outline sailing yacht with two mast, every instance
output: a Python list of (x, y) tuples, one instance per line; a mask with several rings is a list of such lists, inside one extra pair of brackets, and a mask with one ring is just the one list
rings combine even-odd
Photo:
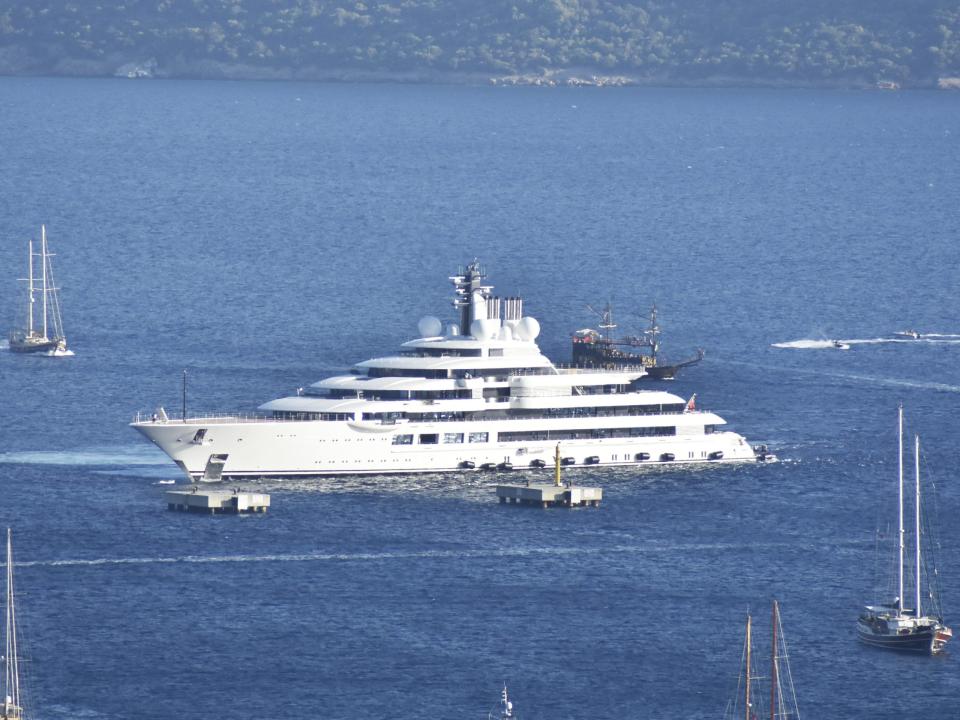
[[(869, 645), (886, 648), (935, 654), (941, 652), (952, 637), (952, 630), (944, 624), (941, 615), (924, 615), (921, 600), (921, 513), (919, 455), (919, 436), (915, 437), (914, 458), (915, 464), (914, 531), (914, 578), (915, 604), (913, 609), (904, 605), (904, 571), (905, 549), (903, 449), (903, 409), (900, 405), (898, 418), (899, 450), (899, 470), (898, 474), (899, 500), (898, 592), (893, 602), (888, 604), (867, 605), (858, 620), (857, 627), (859, 639)], [(937, 606), (935, 595), (931, 593), (931, 598)]]
[[(799, 719), (800, 715), (781, 622), (778, 602), (774, 599), (772, 613), (771, 663), (769, 706), (769, 717), (773, 720)], [(756, 720), (764, 715), (762, 704), (764, 699), (761, 693), (754, 693), (754, 687), (761, 678), (753, 665), (752, 638), (752, 617), (747, 614), (742, 671), (738, 680), (738, 689), (734, 700), (728, 703), (724, 716), (724, 720), (736, 720), (741, 717), (747, 720)], [(742, 696), (743, 706), (738, 705)]]
[(18, 661), (17, 631), (13, 589), (13, 569), (11, 531), (8, 527), (7, 534), (6, 560), (5, 646), (4, 655), (4, 672), (2, 692), (3, 702), (0, 712), (0, 720), (20, 720), (24, 717), (21, 702), (21, 688)]
[[(24, 279), (27, 283), (27, 301), (26, 326), (15, 329), (10, 333), (9, 340), (10, 351), (18, 353), (36, 353), (51, 356), (72, 356), (74, 353), (68, 349), (63, 329), (60, 308), (59, 299), (53, 277), (51, 259), (52, 255), (48, 250), (45, 225), (42, 225), (40, 254), (35, 253), (33, 240), (28, 240), (28, 277)], [(39, 293), (41, 305), (39, 323), (35, 317), (35, 305)], [(40, 278), (35, 277), (35, 258), (39, 258), (40, 270)]]

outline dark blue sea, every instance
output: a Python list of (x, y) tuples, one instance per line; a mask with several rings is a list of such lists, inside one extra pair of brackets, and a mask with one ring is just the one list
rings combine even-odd
[[(960, 640), (943, 657), (901, 656), (859, 646), (854, 621), (890, 565), (875, 540), (896, 524), (896, 406), (904, 403), (909, 433), (920, 433), (939, 558), (946, 619), (960, 632), (960, 363), (960, 95), (930, 92), (504, 88), (3, 78), (0, 82), (0, 318), (14, 325), (28, 240), (46, 222), (73, 358), (51, 359), (0, 354), (0, 526), (12, 526), (29, 695), (36, 718), (332, 719), (485, 718), (506, 681), (522, 720), (717, 719), (736, 690), (746, 613), (754, 613), (758, 652), (764, 655), (771, 599), (779, 599), (801, 711), (806, 718), (955, 718), (960, 700)], [(167, 512), (162, 495), (177, 468), (126, 425), (137, 410), (180, 409), (181, 371), (187, 369), (190, 411), (243, 411), (410, 340), (423, 314), (453, 319), (447, 276), (477, 257), (501, 294), (521, 294), (542, 325), (541, 347), (558, 362), (568, 360), (570, 332), (597, 323), (585, 306), (612, 302), (623, 332), (636, 332), (654, 301), (664, 328), (663, 351), (678, 360), (703, 346), (707, 357), (666, 387), (720, 414), (750, 441), (767, 443), (783, 459), (778, 465), (578, 472), (576, 480), (605, 488), (599, 509), (539, 511), (500, 507), (487, 474), (250, 483), (271, 492), (273, 505), (265, 517), (203, 517)], [(910, 328), (940, 336), (897, 341), (891, 333)], [(825, 348), (834, 337), (851, 342), (849, 352)]]

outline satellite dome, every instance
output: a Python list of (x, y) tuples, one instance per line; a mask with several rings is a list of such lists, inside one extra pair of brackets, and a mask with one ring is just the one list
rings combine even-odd
[(527, 341), (532, 341), (540, 334), (540, 327), (539, 323), (535, 318), (527, 316), (520, 319), (514, 331), (514, 335), (518, 340)]
[(500, 324), (499, 319), (491, 319), (479, 318), (472, 322), (470, 328), (470, 333), (476, 340), (485, 341), (494, 338), (499, 330)]
[(439, 336), (442, 330), (442, 324), (440, 320), (433, 316), (424, 316), (418, 323), (418, 330), (422, 338)]

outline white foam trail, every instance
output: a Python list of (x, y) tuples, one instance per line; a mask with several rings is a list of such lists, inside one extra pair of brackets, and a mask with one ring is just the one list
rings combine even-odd
[(75, 450), (52, 450), (9, 452), (0, 453), (0, 464), (24, 464), (90, 466), (128, 466), (132, 465), (149, 466), (169, 465), (169, 458), (159, 450), (148, 445), (106, 448), (94, 448)]
[(948, 336), (943, 336), (943, 339), (932, 339), (927, 336), (923, 336), (917, 339), (911, 338), (888, 338), (854, 339), (844, 340), (840, 341), (850, 344), (906, 344), (910, 345), (923, 344), (959, 344), (960, 340), (956, 339), (947, 339)]
[(772, 347), (780, 348), (799, 349), (817, 349), (834, 348), (834, 340), (797, 340), (778, 343), (773, 343)]
[[(960, 336), (944, 334), (940, 335), (929, 334), (922, 336), (918, 339), (910, 338), (893, 338), (885, 337), (861, 339), (838, 339), (839, 342), (850, 345), (895, 344), (907, 344), (911, 345), (922, 344), (960, 344)], [(787, 349), (834, 349), (834, 340), (824, 340), (800, 339), (800, 340), (772, 343), (771, 347)]]
[(922, 382), (907, 380), (903, 380), (892, 378), (879, 378), (854, 374), (834, 373), (826, 373), (818, 372), (817, 375), (863, 382), (885, 386), (932, 390), (955, 393), (960, 393), (960, 386), (934, 382)]
[(9, 341), (4, 339), (5, 340), (0, 340), (0, 349), (9, 349)]
[[(623, 545), (593, 548), (571, 547), (531, 547), (495, 548), (472, 550), (431, 550), (414, 552), (350, 553), (315, 553), (280, 555), (198, 556), (77, 559), (22, 561), (14, 563), (16, 567), (85, 567), (166, 564), (261, 563), (310, 562), (378, 562), (397, 560), (494, 558), (508, 557), (598, 555), (616, 554), (654, 555), (676, 553), (696, 553), (708, 551), (724, 552), (758, 547), (754, 544), (713, 543), (663, 544), (654, 543), (639, 545)], [(765, 543), (762, 547), (777, 548), (796, 548), (795, 543)], [(831, 545), (862, 545), (871, 541), (842, 541)]]
[(736, 365), (775, 372), (785, 372), (795, 374), (854, 381), (883, 386), (931, 390), (955, 393), (960, 393), (960, 386), (951, 384), (932, 382), (924, 382), (891, 378), (875, 377), (850, 373), (832, 372), (819, 369), (795, 368), (725, 359), (714, 358), (713, 362), (725, 363), (731, 365)]

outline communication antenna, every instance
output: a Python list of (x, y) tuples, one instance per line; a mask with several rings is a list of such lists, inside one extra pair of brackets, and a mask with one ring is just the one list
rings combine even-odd
[(605, 305), (602, 311), (596, 309), (592, 306), (588, 304), (586, 308), (602, 319), (599, 327), (601, 330), (601, 334), (607, 337), (611, 334), (607, 332), (614, 329), (618, 326), (613, 322), (612, 315), (612, 307), (609, 300)]

